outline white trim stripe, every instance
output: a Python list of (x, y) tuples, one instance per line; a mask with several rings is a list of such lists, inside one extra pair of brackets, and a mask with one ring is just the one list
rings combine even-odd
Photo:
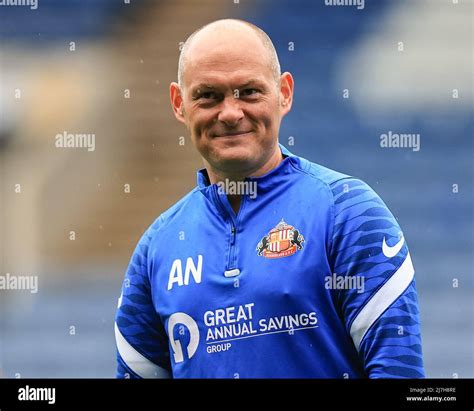
[(132, 347), (126, 340), (120, 331), (116, 323), (115, 324), (115, 335), (117, 348), (120, 355), (123, 360), (132, 371), (142, 378), (171, 378), (169, 371), (163, 368), (158, 366), (146, 358)]
[(351, 326), (350, 333), (356, 348), (359, 350), (360, 344), (367, 331), (396, 299), (401, 295), (411, 282), (414, 276), (414, 269), (409, 252), (406, 258), (402, 264), (398, 269), (391, 277), (366, 304), (354, 320)]

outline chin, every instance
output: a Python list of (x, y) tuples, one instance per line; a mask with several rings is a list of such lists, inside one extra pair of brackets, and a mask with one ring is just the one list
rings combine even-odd
[(223, 171), (236, 172), (252, 169), (252, 166), (255, 162), (255, 156), (256, 152), (249, 147), (228, 147), (230, 148), (216, 150), (214, 151), (210, 162)]

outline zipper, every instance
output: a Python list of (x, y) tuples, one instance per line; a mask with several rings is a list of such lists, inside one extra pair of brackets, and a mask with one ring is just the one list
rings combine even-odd
[(230, 222), (231, 230), (230, 244), (229, 255), (228, 260), (226, 266), (226, 271), (235, 269), (235, 260), (234, 256), (235, 252), (235, 248), (236, 230), (237, 232), (236, 226), (233, 220), (231, 218)]
[(227, 277), (232, 277), (240, 274), (240, 271), (237, 266), (237, 259), (235, 253), (235, 248), (237, 232), (242, 211), (246, 201), (246, 195), (242, 195), (241, 199), (241, 203), (237, 214), (236, 216), (227, 198), (223, 202), (215, 188), (214, 192), (217, 200), (222, 207), (225, 211), (227, 215), (227, 222), (229, 226), (230, 230), (229, 250), (224, 275)]
[(231, 270), (238, 269), (237, 264), (237, 259), (235, 253), (235, 248), (237, 232), (239, 225), (241, 213), (246, 201), (246, 195), (242, 195), (241, 199), (240, 208), (236, 216), (234, 212), (227, 200), (230, 210), (228, 210), (230, 227), (231, 230), (230, 235), (230, 247), (228, 260), (226, 266), (226, 271)]

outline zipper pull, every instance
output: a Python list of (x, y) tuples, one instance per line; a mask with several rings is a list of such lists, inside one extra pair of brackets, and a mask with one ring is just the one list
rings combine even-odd
[(239, 269), (233, 269), (231, 270), (227, 270), (224, 272), (224, 276), (228, 278), (235, 277), (241, 274)]

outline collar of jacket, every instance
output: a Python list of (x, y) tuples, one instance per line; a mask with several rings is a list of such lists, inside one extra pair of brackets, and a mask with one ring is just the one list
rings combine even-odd
[[(299, 163), (299, 158), (293, 154), (281, 144), (279, 144), (280, 149), (284, 157), (279, 165), (264, 175), (257, 177), (249, 177), (245, 178), (245, 181), (256, 182), (259, 196), (260, 195), (268, 191), (275, 186), (276, 186), (289, 174), (294, 171), (293, 166)], [(217, 184), (210, 184), (210, 183), (207, 171), (204, 167), (197, 172), (197, 187), (204, 195)]]

